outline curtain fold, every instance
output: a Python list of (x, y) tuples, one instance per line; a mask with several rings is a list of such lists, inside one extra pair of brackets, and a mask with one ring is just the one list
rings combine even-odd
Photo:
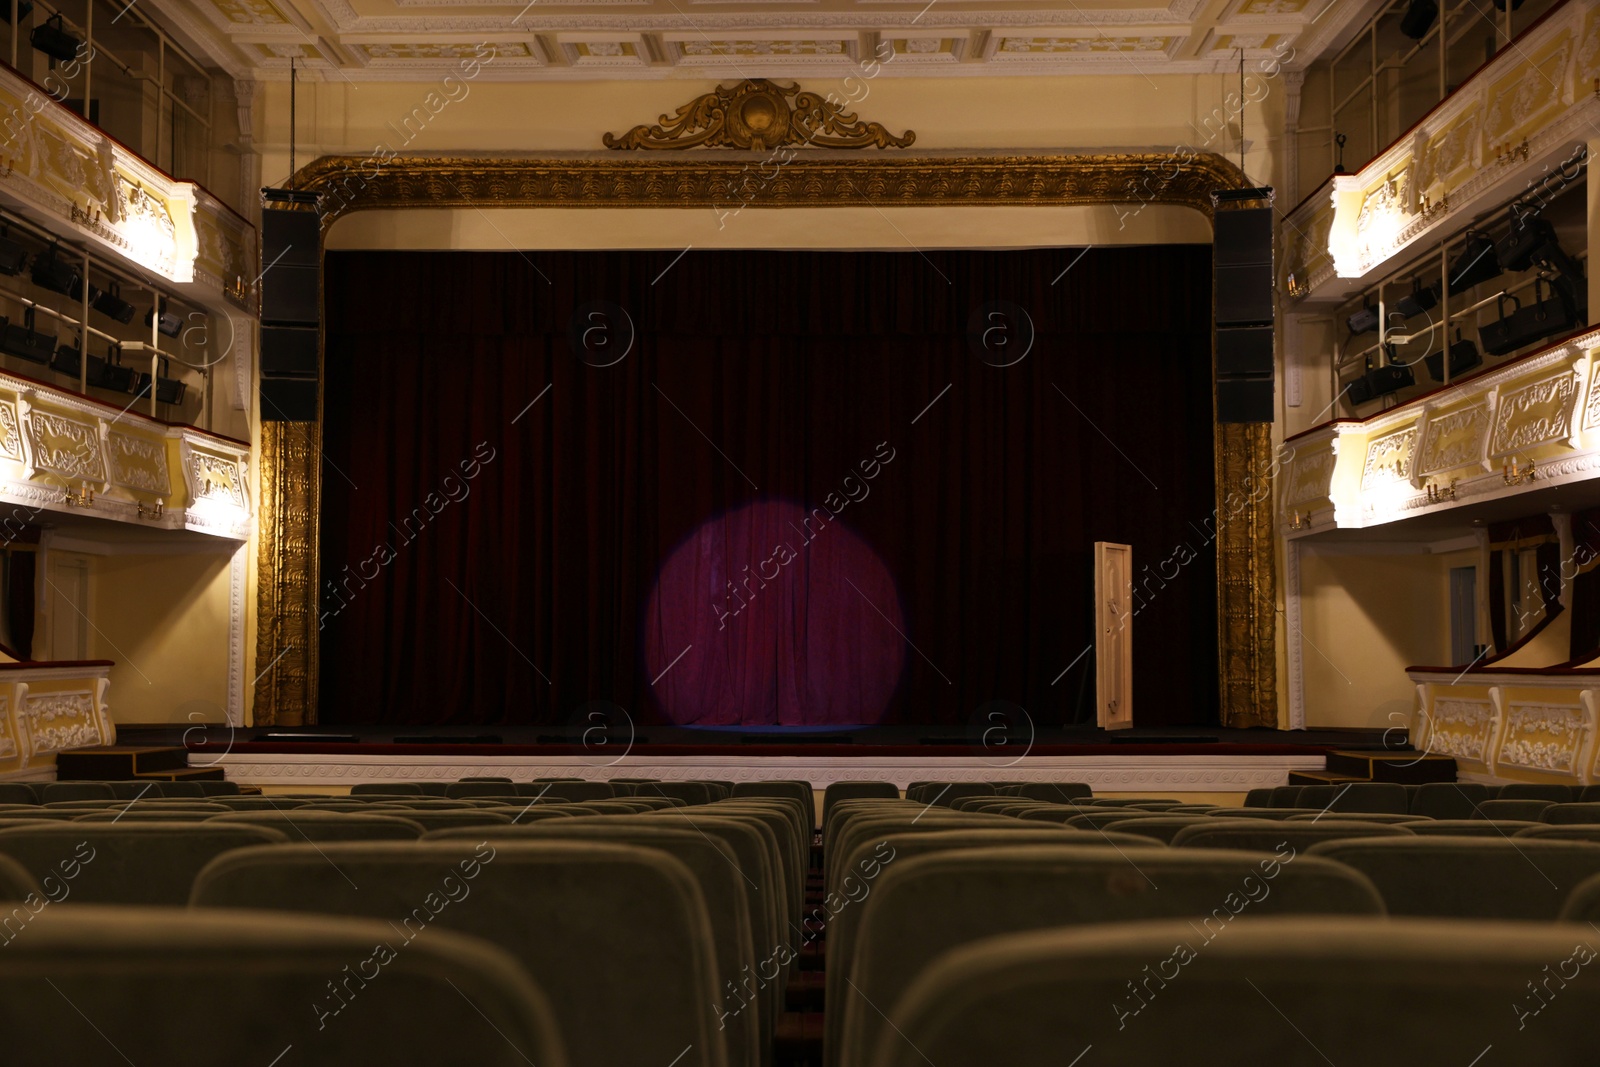
[(1018, 703), (1040, 724), (1092, 718), (1092, 542), (1105, 539), (1134, 545), (1140, 614), (1134, 621), (1136, 721), (1156, 725), (1216, 723), (1217, 667), (1208, 246), (1076, 251), (891, 253), (662, 252), (330, 253), (327, 258), (320, 715), (325, 724), (576, 723), (596, 700), (620, 704), (636, 722), (809, 726), (980, 722), (991, 701)]

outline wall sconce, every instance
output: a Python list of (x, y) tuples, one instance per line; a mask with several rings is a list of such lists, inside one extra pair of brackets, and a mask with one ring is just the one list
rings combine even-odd
[(64, 490), (64, 503), (70, 507), (92, 507), (94, 502), (94, 494), (88, 483), (81, 483), (79, 488), (75, 493), (70, 487)]
[(1306, 528), (1309, 524), (1307, 516), (1303, 516), (1298, 510), (1294, 510), (1287, 527), (1294, 530), (1300, 530)]
[(1422, 195), (1420, 206), (1420, 216), (1425, 219), (1432, 219), (1449, 211), (1448, 191), (1441, 196), (1437, 204), (1433, 203), (1426, 194)]
[(1496, 164), (1503, 166), (1512, 165), (1520, 157), (1524, 162), (1529, 158), (1530, 150), (1529, 142), (1525, 139), (1518, 145), (1503, 145), (1496, 149)]
[(1503, 465), (1502, 476), (1505, 484), (1512, 485), (1523, 484), (1538, 477), (1537, 466), (1531, 459), (1524, 468), (1519, 466), (1514, 456), (1509, 464)]
[(1431, 481), (1427, 484), (1426, 489), (1428, 501), (1432, 504), (1453, 501), (1457, 498), (1457, 479), (1452, 479), (1446, 488), (1441, 488)]
[(140, 519), (160, 520), (164, 515), (164, 501), (158, 501), (152, 506), (148, 506), (142, 501), (137, 504), (137, 513)]

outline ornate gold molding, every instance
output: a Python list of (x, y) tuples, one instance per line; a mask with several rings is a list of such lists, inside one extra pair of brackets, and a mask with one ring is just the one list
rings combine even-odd
[(846, 113), (832, 95), (826, 97), (766, 79), (747, 79), (732, 86), (722, 86), (679, 107), (674, 116), (661, 115), (656, 126), (636, 126), (623, 135), (604, 134), (603, 143), (611, 149), (654, 149), (727, 148), (763, 151), (782, 146), (821, 148), (909, 147), (915, 140), (914, 130), (897, 137), (878, 122), (861, 122), (854, 113)]
[(305, 725), (316, 721), (318, 666), (318, 556), (320, 493), (320, 423), (261, 422), (260, 431), (261, 501), (259, 506), (257, 664), (253, 716), (254, 725)]
[[(366, 157), (321, 157), (296, 174), (294, 187), (322, 192), (324, 224), (355, 210), (457, 207), (744, 207), (1035, 205), (1104, 204), (1137, 207), (1152, 203), (1190, 207), (1211, 217), (1211, 191), (1246, 185), (1238, 168), (1218, 155), (1204, 152), (1178, 163), (1176, 153), (1000, 156), (798, 154), (768, 168), (746, 153), (728, 152), (622, 158)], [(1271, 483), (1275, 472), (1270, 425), (1218, 426), (1215, 431), (1220, 698), (1221, 722), (1228, 726), (1276, 726), (1275, 577)], [(296, 510), (308, 527), (293, 530), (268, 518), (263, 487), (262, 632), (278, 624), (267, 616), (269, 539), (282, 535), (299, 545), (315, 546), (316, 495)], [(281, 596), (306, 614), (310, 640), (315, 638), (315, 580), (303, 600)], [(307, 707), (315, 708), (315, 647), (309, 660)]]

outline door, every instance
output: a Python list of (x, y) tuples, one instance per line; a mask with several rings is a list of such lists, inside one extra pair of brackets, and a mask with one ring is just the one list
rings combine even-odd
[(1132, 576), (1131, 545), (1095, 542), (1095, 581), (1096, 671), (1097, 721), (1101, 729), (1124, 729), (1132, 726), (1131, 690), (1131, 666)]

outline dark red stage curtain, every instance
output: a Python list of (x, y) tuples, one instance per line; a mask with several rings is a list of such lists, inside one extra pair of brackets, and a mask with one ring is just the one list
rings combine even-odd
[(638, 722), (733, 724), (981, 723), (996, 701), (1021, 706), (1040, 724), (1093, 720), (1092, 542), (1131, 542), (1141, 572), (1134, 625), (1136, 723), (1214, 724), (1217, 700), (1209, 246), (997, 252), (332, 253), (328, 257), (322, 565), (321, 721), (341, 724), (574, 723), (597, 701), (619, 704)]

